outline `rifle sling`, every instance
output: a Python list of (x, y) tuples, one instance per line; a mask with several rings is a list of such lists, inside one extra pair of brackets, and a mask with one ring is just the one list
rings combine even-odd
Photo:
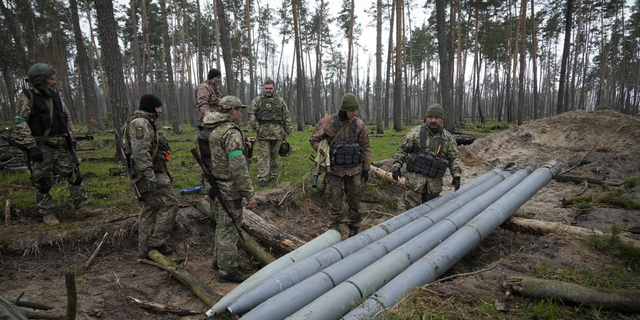
[(336, 134), (331, 141), (330, 140), (329, 146), (333, 145), (333, 144), (345, 129), (350, 125), (353, 120), (348, 120), (350, 121), (346, 122)]

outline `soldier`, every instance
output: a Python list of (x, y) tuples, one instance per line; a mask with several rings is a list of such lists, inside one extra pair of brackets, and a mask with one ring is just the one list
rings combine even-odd
[(195, 108), (198, 115), (198, 121), (197, 125), (200, 130), (202, 127), (202, 120), (209, 112), (218, 111), (218, 104), (222, 96), (218, 88), (222, 80), (221, 77), (221, 72), (217, 69), (211, 68), (208, 73), (207, 80), (199, 85), (196, 90), (196, 106)]
[(264, 86), (264, 93), (253, 100), (249, 112), (249, 125), (256, 131), (258, 152), (258, 172), (259, 185), (266, 188), (268, 179), (270, 183), (276, 183), (279, 172), (279, 156), (278, 152), (283, 139), (288, 138), (292, 130), (291, 117), (287, 106), (284, 100), (275, 94), (276, 88), (273, 80), (266, 80)]
[(140, 215), (138, 223), (139, 240), (138, 251), (138, 257), (142, 259), (148, 259), (148, 251), (155, 250), (164, 255), (170, 255), (175, 250), (166, 244), (170, 236), (176, 217), (178, 209), (178, 200), (172, 188), (172, 181), (166, 166), (171, 150), (163, 134), (158, 136), (156, 122), (161, 111), (162, 103), (158, 97), (152, 94), (146, 94), (141, 97), (139, 107), (123, 126), (123, 147), (131, 156), (133, 168), (137, 174), (136, 178), (131, 181), (136, 184), (141, 195), (139, 199), (140, 209)]
[(360, 198), (361, 180), (368, 181), (370, 166), (370, 143), (364, 122), (356, 117), (359, 106), (359, 101), (353, 93), (347, 93), (342, 98), (340, 111), (338, 113), (322, 119), (317, 124), (316, 129), (310, 139), (311, 146), (317, 151), (320, 143), (323, 139), (327, 139), (330, 149), (330, 161), (331, 173), (326, 175), (326, 188), (330, 202), (331, 220), (328, 227), (337, 230), (342, 223), (341, 210), (343, 196), (346, 192), (348, 207), (348, 219), (349, 237), (357, 234), (362, 220), (359, 208), (360, 204)]
[[(242, 222), (243, 200), (246, 200), (246, 209), (253, 209), (256, 204), (252, 183), (245, 157), (245, 140), (239, 125), (243, 110), (248, 106), (242, 104), (239, 98), (232, 96), (225, 96), (219, 102), (219, 112), (209, 113), (204, 119), (203, 123), (204, 129), (198, 134), (198, 143), (205, 165), (217, 181), (218, 185), (234, 216), (234, 220), (238, 223)], [(219, 282), (234, 282), (239, 283), (245, 280), (250, 276), (239, 272), (237, 261), (237, 250), (238, 232), (233, 224), (232, 220), (217, 200), (208, 197), (216, 222), (216, 228), (214, 258), (212, 267), (219, 270), (218, 278)]]
[(32, 179), (36, 192), (36, 206), (44, 221), (48, 225), (60, 224), (54, 213), (55, 204), (49, 192), (52, 186), (52, 174), (67, 178), (69, 191), (75, 205), (75, 213), (77, 218), (82, 218), (100, 215), (103, 211), (94, 209), (88, 204), (86, 192), (82, 186), (83, 176), (79, 169), (73, 162), (70, 152), (69, 129), (73, 128), (69, 112), (55, 89), (57, 81), (55, 74), (56, 70), (50, 65), (42, 63), (37, 63), (30, 67), (27, 73), (32, 89), (25, 89), (19, 96), (16, 103), (18, 112), (14, 120), (14, 126), (16, 134), (28, 151), (32, 164)]
[(404, 195), (406, 211), (438, 196), (442, 190), (444, 173), (448, 167), (453, 178), (452, 184), (457, 192), (459, 188), (461, 172), (460, 153), (454, 138), (443, 126), (444, 109), (438, 104), (433, 104), (428, 107), (425, 123), (412, 129), (402, 140), (397, 150), (392, 169), (392, 175), (396, 182), (401, 175), (400, 170), (406, 159), (407, 164), (406, 168), (408, 172), (405, 181), (407, 189)]

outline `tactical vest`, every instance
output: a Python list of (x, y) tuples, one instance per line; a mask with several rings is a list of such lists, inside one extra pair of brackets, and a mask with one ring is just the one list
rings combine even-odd
[(442, 178), (446, 171), (449, 162), (440, 154), (441, 150), (444, 146), (444, 142), (446, 138), (444, 130), (442, 131), (438, 140), (438, 143), (435, 147), (435, 152), (432, 150), (427, 150), (426, 143), (427, 145), (426, 124), (420, 126), (420, 151), (409, 155), (406, 166), (408, 172), (412, 172), (419, 173), (432, 178)]
[[(349, 134), (349, 141), (345, 142), (342, 138), (342, 133), (338, 134), (334, 142), (330, 147), (331, 161), (331, 166), (338, 166), (346, 168), (350, 167), (354, 167), (364, 162), (365, 156), (364, 151), (361, 146), (356, 140), (356, 132), (357, 126), (356, 121), (351, 121), (349, 125), (345, 130), (348, 130)], [(334, 116), (334, 127), (337, 134), (342, 127), (342, 124), (337, 113)]]
[(31, 113), (27, 122), (33, 136), (40, 137), (44, 135), (46, 130), (50, 129), (48, 136), (67, 134), (67, 115), (64, 113), (61, 100), (58, 94), (53, 90), (49, 90), (50, 95), (49, 99), (31, 90), (26, 89), (22, 92), (32, 101)]
[(282, 99), (277, 96), (267, 97), (264, 95), (262, 95), (260, 101), (261, 104), (257, 111), (255, 115), (258, 122), (263, 123), (279, 123), (283, 124), (285, 120), (284, 117), (284, 107), (282, 103)]
[[(167, 172), (167, 162), (169, 161), (172, 151), (164, 134), (158, 135), (156, 128), (153, 126), (156, 139), (152, 145), (153, 149), (151, 157), (152, 157), (152, 169), (154, 173), (158, 173)], [(124, 136), (130, 141), (129, 131), (129, 127), (130, 122), (136, 119), (141, 118), (148, 121), (147, 118), (139, 114), (134, 114), (127, 120), (127, 124), (125, 125)], [(133, 157), (129, 157), (130, 161), (130, 168), (135, 168), (135, 165)], [(130, 153), (130, 151), (125, 148), (125, 152)]]
[[(224, 178), (219, 176), (215, 171), (220, 171), (213, 167), (212, 158), (211, 146), (209, 142), (209, 138), (214, 130), (224, 124), (228, 124), (226, 122), (222, 122), (215, 125), (206, 127), (198, 133), (197, 140), (201, 155), (202, 158), (205, 165), (209, 170), (217, 181), (230, 181), (230, 172), (225, 172), (226, 177)], [(243, 134), (239, 127), (233, 125), (225, 131), (220, 133), (220, 138), (227, 131), (233, 129), (240, 133), (242, 141), (245, 141)], [(247, 149), (242, 152), (246, 155)], [(218, 147), (222, 149), (222, 144)], [(215, 145), (214, 148), (218, 148)]]

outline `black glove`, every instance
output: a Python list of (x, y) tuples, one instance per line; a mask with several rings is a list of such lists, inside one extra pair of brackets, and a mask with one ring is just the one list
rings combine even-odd
[(460, 187), (460, 177), (454, 177), (452, 181), (452, 185), (456, 188), (453, 190), (457, 191)]
[(395, 181), (398, 181), (399, 179), (402, 175), (401, 176), (401, 171), (399, 170), (395, 170), (397, 171), (393, 171), (392, 176)]
[(362, 180), (365, 182), (367, 182), (369, 178), (369, 172), (367, 171), (362, 171), (361, 174)]
[(42, 162), (44, 161), (43, 156), (43, 154), (40, 148), (38, 147), (33, 147), (29, 149), (28, 148), (28, 153), (31, 160), (37, 162)]
[(148, 191), (155, 191), (159, 188), (157, 188), (157, 183), (153, 181), (150, 181), (149, 179), (148, 184)]

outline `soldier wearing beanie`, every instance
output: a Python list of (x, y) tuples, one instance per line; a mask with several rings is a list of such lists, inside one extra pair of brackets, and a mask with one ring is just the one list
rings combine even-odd
[(402, 176), (401, 169), (406, 159), (406, 177), (405, 184), (407, 189), (404, 195), (405, 210), (408, 210), (425, 202), (437, 197), (441, 193), (444, 175), (447, 168), (453, 178), (452, 183), (455, 191), (459, 190), (461, 173), (460, 153), (454, 138), (443, 126), (444, 110), (440, 104), (431, 104), (427, 110), (425, 123), (412, 129), (405, 136), (397, 150), (392, 169), (393, 177), (396, 181)]
[(162, 111), (162, 102), (156, 95), (146, 94), (141, 97), (139, 107), (122, 127), (123, 147), (130, 156), (131, 161), (130, 165), (134, 170), (136, 175), (132, 182), (136, 184), (141, 195), (139, 199), (140, 213), (138, 224), (139, 239), (138, 252), (138, 258), (148, 258), (148, 252), (155, 249), (164, 255), (170, 255), (175, 250), (167, 244), (174, 224), (178, 209), (178, 200), (172, 188), (171, 178), (167, 166), (171, 150), (164, 134), (158, 134), (156, 122), (158, 116)]
[(16, 133), (21, 142), (28, 150), (31, 166), (32, 183), (36, 190), (36, 206), (45, 223), (49, 225), (55, 225), (60, 223), (55, 214), (55, 204), (49, 192), (52, 186), (52, 174), (67, 178), (69, 191), (75, 205), (75, 213), (77, 218), (82, 218), (99, 215), (103, 211), (94, 209), (88, 204), (87, 195), (82, 185), (83, 177), (78, 167), (71, 159), (69, 134), (75, 135), (75, 129), (68, 110), (62, 101), (55, 87), (57, 82), (56, 71), (50, 64), (36, 63), (29, 68), (27, 75), (31, 87), (22, 91), (19, 95), (16, 103), (18, 111), (13, 124)]
[(267, 186), (267, 180), (271, 183), (276, 184), (279, 173), (279, 150), (282, 143), (291, 133), (293, 128), (290, 113), (284, 99), (275, 94), (276, 90), (275, 83), (270, 79), (265, 81), (264, 86), (264, 93), (253, 99), (249, 112), (249, 124), (256, 132), (258, 155), (258, 174), (259, 184), (262, 188)]
[(359, 101), (353, 93), (346, 93), (342, 99), (339, 112), (323, 119), (318, 122), (315, 130), (310, 139), (311, 146), (317, 151), (321, 141), (326, 140), (330, 147), (331, 173), (327, 173), (325, 177), (325, 193), (331, 203), (330, 208), (331, 216), (328, 228), (339, 230), (343, 220), (341, 213), (342, 200), (345, 193), (348, 206), (347, 226), (349, 230), (349, 237), (357, 235), (362, 219), (360, 209), (361, 183), (368, 181), (370, 166), (370, 146), (368, 136), (364, 122), (356, 116), (359, 108)]
[(213, 68), (208, 71), (207, 80), (198, 85), (195, 92), (196, 98), (196, 104), (195, 108), (198, 118), (197, 126), (201, 129), (202, 127), (202, 120), (210, 112), (218, 111), (219, 106), (219, 102), (222, 96), (218, 88), (222, 80), (220, 70)]

